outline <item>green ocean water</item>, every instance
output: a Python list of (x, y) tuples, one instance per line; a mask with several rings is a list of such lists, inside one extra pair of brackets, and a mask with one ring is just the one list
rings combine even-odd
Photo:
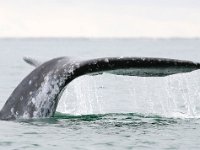
[(130, 113), (128, 114), (121, 114), (87, 115), (77, 116), (58, 114), (53, 118), (29, 120), (20, 120), (12, 122), (6, 122), (2, 121), (1, 126), (1, 135), (2, 135), (0, 144), (2, 149), (190, 149), (199, 149), (198, 138), (198, 132), (200, 123), (199, 119), (180, 119), (168, 118), (152, 115), (145, 115), (134, 113)]
[[(191, 73), (178, 75), (174, 75), (164, 78), (144, 78), (117, 76), (107, 74), (99, 76), (84, 76), (75, 80), (67, 87), (65, 92), (59, 103), (56, 115), (52, 118), (34, 119), (29, 120), (25, 119), (13, 121), (0, 121), (0, 150), (20, 150), (25, 149), (29, 150), (36, 149), (70, 149), (79, 150), (135, 149), (139, 150), (148, 149), (199, 149), (200, 125), (200, 86), (199, 70)], [(200, 62), (200, 39), (75, 39), (65, 38), (43, 39), (28, 39), (0, 39), (0, 66), (1, 70), (0, 79), (0, 94), (1, 92), (0, 106), (2, 107), (8, 97), (17, 85), (33, 68), (22, 61), (22, 56), (29, 56), (44, 61), (55, 57), (64, 56), (69, 56), (82, 59), (110, 56), (135, 56), (164, 57), (182, 59), (196, 61)]]

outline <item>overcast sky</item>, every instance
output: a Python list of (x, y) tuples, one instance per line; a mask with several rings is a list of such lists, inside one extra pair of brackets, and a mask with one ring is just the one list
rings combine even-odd
[(155, 37), (200, 37), (200, 0), (0, 0), (0, 37)]

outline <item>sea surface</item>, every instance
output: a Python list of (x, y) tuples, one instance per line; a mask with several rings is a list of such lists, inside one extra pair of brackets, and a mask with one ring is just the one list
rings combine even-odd
[[(51, 150), (59, 150), (64, 149), (71, 150), (129, 150), (133, 149), (140, 150), (151, 149), (155, 150), (159, 149), (176, 150), (200, 149), (200, 70), (189, 73), (172, 75), (167, 77), (135, 77), (116, 75), (106, 73), (94, 76), (87, 75), (77, 78), (68, 85), (59, 102), (56, 115), (52, 118), (40, 119), (28, 119), (12, 121), (0, 121), (0, 150), (42, 150), (46, 149)], [(89, 59), (101, 57), (109, 57), (136, 56), (173, 58), (200, 62), (200, 39), (142, 39), (101, 39), (79, 38), (6, 38), (0, 40), (0, 107), (2, 107), (14, 89), (26, 75), (35, 68), (22, 61), (24, 56), (33, 58), (43, 62), (56, 57), (67, 56), (77, 59)]]

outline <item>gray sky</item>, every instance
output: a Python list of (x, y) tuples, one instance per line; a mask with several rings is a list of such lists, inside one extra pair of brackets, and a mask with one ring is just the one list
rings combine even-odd
[(155, 37), (200, 37), (200, 0), (0, 0), (0, 37)]

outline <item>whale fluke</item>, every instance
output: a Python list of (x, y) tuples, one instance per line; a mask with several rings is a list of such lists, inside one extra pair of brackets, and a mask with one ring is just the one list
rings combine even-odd
[(25, 58), (24, 60), (30, 64), (37, 67), (28, 75), (27, 75), (15, 89), (8, 99), (0, 112), (0, 119), (7, 120), (22, 118), (37, 118), (50, 117), (54, 116), (57, 106), (60, 97), (65, 88), (71, 81), (80, 76), (87, 74), (96, 74), (104, 72), (112, 73), (118, 75), (124, 75), (146, 77), (163, 77), (174, 74), (190, 72), (195, 70), (200, 69), (200, 63), (196, 63), (191, 61), (187, 61), (172, 59), (162, 58), (128, 57), (112, 57), (92, 59), (90, 60), (78, 61), (71, 58), (65, 57), (59, 57), (61, 58), (56, 58), (41, 64), (33, 59)]
[(27, 63), (35, 67), (37, 67), (41, 65), (42, 63), (39, 61), (35, 59), (28, 57), (23, 57), (23, 60)]

